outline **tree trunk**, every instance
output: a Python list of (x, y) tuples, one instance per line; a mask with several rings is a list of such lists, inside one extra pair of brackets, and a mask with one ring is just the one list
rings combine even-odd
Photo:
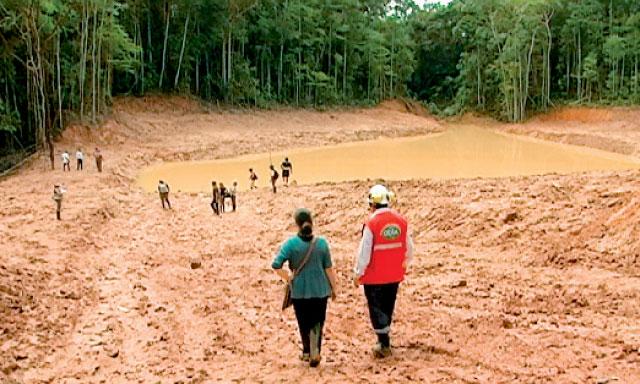
[(345, 36), (343, 51), (343, 101), (346, 101), (347, 96), (346, 92), (347, 88), (347, 37)]
[(63, 121), (62, 108), (62, 101), (61, 80), (60, 57), (60, 41), (61, 35), (60, 37), (61, 32), (59, 31), (57, 35), (56, 54), (56, 65), (57, 79), (58, 101), (59, 125), (59, 129), (60, 127), (61, 131), (64, 125)]
[(96, 50), (97, 20), (97, 11), (98, 13), (97, 5), (94, 5), (93, 19), (92, 42), (92, 98), (92, 108), (91, 121), (94, 125), (96, 122), (96, 106), (97, 96), (96, 92), (97, 70), (96, 65), (97, 61), (96, 56)]
[(230, 25), (228, 36), (227, 58), (227, 85), (231, 80), (233, 75), (231, 74), (233, 73), (232, 68), (233, 63), (232, 58), (233, 54), (232, 39), (232, 26)]
[(284, 45), (282, 41), (281, 40), (280, 49), (279, 59), (278, 78), (278, 92), (277, 90), (278, 96), (278, 100), (281, 100), (282, 85), (283, 67), (283, 55)]
[(153, 53), (152, 36), (151, 19), (150, 14), (151, 16), (151, 0), (149, 0), (148, 10), (147, 15), (147, 48), (148, 52), (149, 64), (151, 67), (153, 64)]
[(222, 71), (222, 82), (225, 89), (227, 85), (227, 81), (226, 58), (226, 37), (224, 32), (223, 30), (222, 41), (222, 56), (221, 54), (222, 62), (222, 67), (221, 65)]
[(166, 65), (167, 46), (169, 30), (170, 21), (171, 13), (170, 4), (167, 2), (165, 2), (166, 18), (166, 24), (165, 28), (163, 48), (162, 63), (161, 72), (159, 80), (159, 88), (162, 88), (163, 79)]
[(174, 82), (174, 88), (177, 88), (179, 80), (181, 67), (184, 55), (184, 52), (186, 43), (186, 39), (190, 18), (190, 14), (188, 14), (185, 23), (183, 37), (180, 55), (179, 59), (179, 63), (177, 71)]
[(578, 33), (578, 60), (577, 81), (577, 86), (578, 88), (577, 93), (579, 102), (582, 98), (582, 63), (581, 42), (581, 31), (579, 28)]

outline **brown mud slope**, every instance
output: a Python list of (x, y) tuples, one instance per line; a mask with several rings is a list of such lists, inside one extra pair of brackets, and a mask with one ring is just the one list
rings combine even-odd
[[(266, 188), (239, 196), (240, 211), (217, 218), (211, 215), (206, 194), (172, 194), (173, 211), (162, 211), (156, 195), (140, 192), (133, 180), (139, 168), (159, 160), (208, 159), (273, 149), (326, 144), (385, 136), (403, 136), (443, 130), (434, 120), (386, 108), (336, 112), (212, 112), (191, 101), (181, 99), (119, 100), (112, 119), (93, 131), (77, 128), (67, 131), (58, 148), (102, 146), (107, 170), (98, 175), (91, 163), (83, 174), (47, 171), (41, 158), (0, 183), (0, 317), (0, 382), (49, 383), (355, 382), (552, 383), (640, 382), (640, 211), (638, 207), (640, 184), (638, 172), (628, 172), (475, 180), (397, 182), (390, 185), (399, 195), (398, 209), (407, 215), (414, 226), (417, 251), (416, 262), (400, 293), (393, 337), (395, 354), (386, 361), (374, 361), (367, 353), (373, 341), (362, 292), (350, 287), (352, 260), (365, 210), (362, 204), (369, 182), (290, 187), (274, 197)], [(323, 364), (314, 371), (298, 361), (297, 331), (292, 311), (280, 312), (282, 286), (268, 267), (274, 251), (290, 230), (292, 209), (304, 205), (316, 211), (317, 231), (329, 238), (341, 285), (338, 301), (330, 303)], [(61, 223), (56, 223), (50, 194), (54, 182), (63, 182), (68, 188)], [(599, 123), (567, 124), (567, 130), (599, 140)], [(638, 147), (640, 130), (631, 123), (626, 131), (615, 125), (611, 133)], [(565, 122), (540, 122), (540, 136), (551, 130), (564, 133)], [(190, 260), (202, 261), (202, 268), (190, 269)], [(534, 123), (517, 128), (534, 134)]]
[(572, 107), (561, 107), (548, 114), (535, 117), (525, 124), (505, 126), (505, 130), (514, 133), (525, 134), (544, 139), (585, 146), (636, 156), (640, 155), (640, 109), (626, 107), (604, 108)]

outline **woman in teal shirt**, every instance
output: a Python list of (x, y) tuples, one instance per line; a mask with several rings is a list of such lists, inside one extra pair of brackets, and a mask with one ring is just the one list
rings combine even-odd
[(322, 338), (322, 332), (326, 315), (327, 301), (330, 295), (334, 300), (336, 296), (336, 281), (333, 269), (328, 242), (322, 237), (316, 237), (314, 242), (312, 216), (309, 210), (303, 208), (297, 210), (294, 214), (294, 219), (299, 229), (299, 233), (283, 243), (271, 266), (283, 280), (288, 283), (292, 276), (282, 269), (284, 263), (288, 262), (289, 269), (294, 270), (298, 268), (308, 251), (310, 246), (314, 247), (307, 262), (292, 283), (291, 297), (299, 327), (303, 349), (302, 360), (310, 362), (311, 367), (316, 367), (320, 361), (320, 353)]

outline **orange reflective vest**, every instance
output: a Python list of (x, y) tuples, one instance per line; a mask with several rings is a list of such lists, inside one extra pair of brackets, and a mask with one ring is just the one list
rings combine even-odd
[(390, 209), (382, 209), (371, 216), (366, 225), (373, 235), (373, 243), (370, 261), (363, 275), (360, 279), (360, 283), (374, 285), (401, 282), (404, 278), (405, 272), (403, 266), (407, 250), (407, 233), (408, 223), (400, 214)]

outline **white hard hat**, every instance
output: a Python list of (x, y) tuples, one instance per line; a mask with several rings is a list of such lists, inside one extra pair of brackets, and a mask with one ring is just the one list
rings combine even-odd
[(372, 187), (369, 192), (368, 199), (368, 203), (371, 204), (389, 205), (395, 198), (395, 194), (387, 189), (384, 185), (379, 184)]

